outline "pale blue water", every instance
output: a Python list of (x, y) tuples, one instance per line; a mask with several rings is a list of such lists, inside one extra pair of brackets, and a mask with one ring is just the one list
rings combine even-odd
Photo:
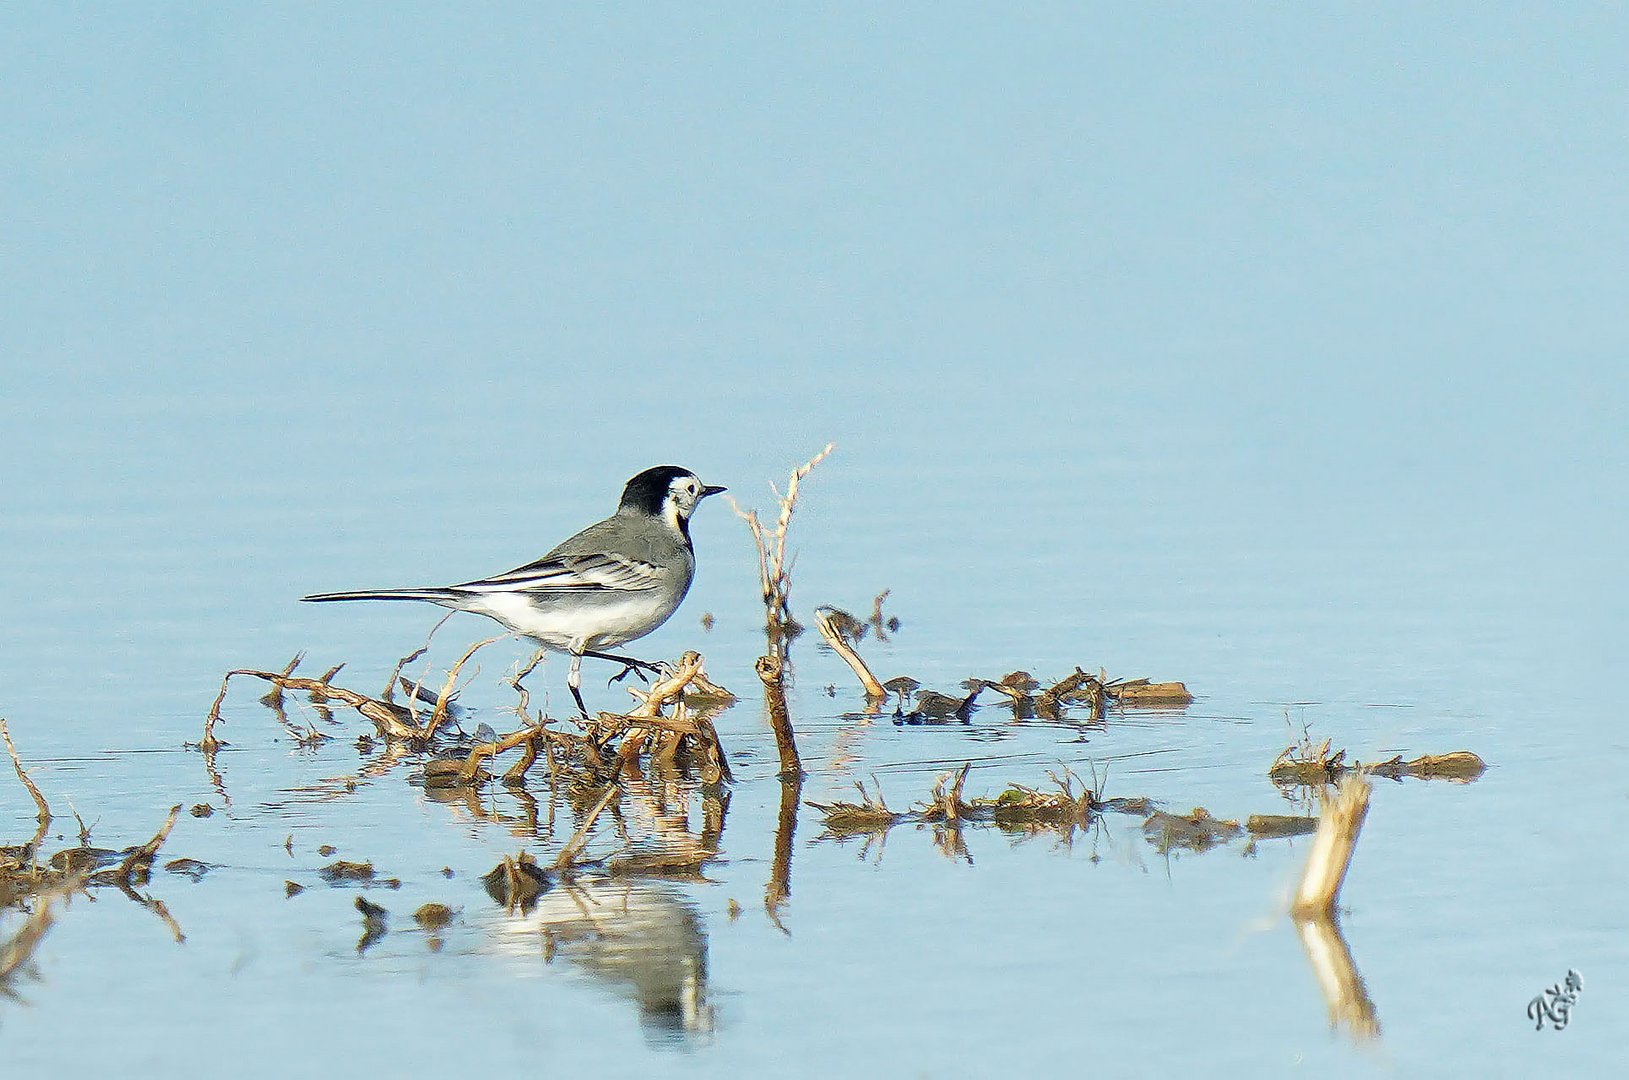
[[(11, 12), (0, 25), (4, 80), (0, 577), (0, 712), (73, 843), (72, 805), (110, 847), (145, 840), (173, 803), (220, 802), (191, 742), (227, 668), (348, 663), (341, 682), (371, 691), (437, 615), (410, 605), (323, 609), (294, 602), (312, 590), (458, 580), (520, 563), (608, 509), (629, 474), (674, 460), (762, 509), (788, 469), (834, 439), (797, 512), (794, 603), (865, 609), (883, 588), (903, 627), (871, 662), (949, 692), (966, 676), (1091, 668), (1186, 681), (1199, 698), (1186, 712), (1113, 716), (1101, 727), (1017, 723), (992, 704), (961, 728), (864, 723), (847, 669), (803, 639), (792, 706), (818, 802), (875, 775), (897, 809), (971, 759), (970, 795), (1108, 764), (1109, 791), (1234, 818), (1286, 809), (1264, 771), (1303, 722), (1363, 759), (1470, 748), (1493, 766), (1477, 784), (1381, 783), (1343, 896), (1345, 934), (1383, 1028), (1367, 1048), (1335, 1031), (1283, 906), (1304, 842), (1161, 856), (1122, 815), (1067, 845), (968, 829), (969, 861), (942, 856), (929, 830), (898, 827), (880, 850), (822, 839), (818, 813), (800, 811), (782, 932), (764, 912), (780, 788), (750, 664), (762, 648), (751, 542), (724, 505), (695, 520), (701, 572), (689, 601), (640, 653), (698, 650), (743, 702), (718, 720), (739, 774), (708, 881), (638, 881), (571, 901), (522, 926), (487, 899), (477, 877), (523, 847), (547, 863), (572, 826), (533, 836), (503, 793), (484, 812), (428, 799), (399, 769), (322, 800), (364, 764), (349, 740), (297, 751), (244, 683), (225, 708), (227, 814), (181, 820), (163, 853), (217, 864), (198, 884), (160, 872), (152, 885), (187, 937), (112, 891), (73, 902), (0, 1017), (11, 1060), (40, 1068), (94, 1032), (130, 1075), (297, 1075), (349, 1061), (413, 1076), (447, 1061), (556, 1071), (960, 1075), (1082, 1067), (1125, 1073), (1607, 1073), (1627, 1033), (1620, 841), (1626, 464), (1623, 15), (1289, 14), (1203, 10), (1148, 23), (1109, 13), (850, 12), (775, 21), (750, 9), (696, 23), (682, 10), (609, 16), (278, 15), (227, 9), (179, 14)], [(366, 894), (391, 910), (390, 933), (360, 956), (354, 892), (319, 883), (322, 843), (402, 881)], [(483, 652), (465, 721), (506, 728), (501, 677), (523, 648)], [(1567, 1030), (1533, 1032), (1526, 1003), (1575, 968), (1586, 986)], [(434, 952), (409, 913), (431, 899), (462, 909)], [(32, 832), (33, 804), (8, 778), (0, 786), (8, 842)], [(460, 616), (437, 637), (442, 665), (489, 628)], [(701, 828), (700, 797), (675, 790), (667, 805)], [(563, 713), (560, 663), (533, 683)]]

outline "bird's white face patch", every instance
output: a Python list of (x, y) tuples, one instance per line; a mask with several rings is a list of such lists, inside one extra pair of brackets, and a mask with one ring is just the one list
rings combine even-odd
[(703, 486), (699, 480), (692, 475), (675, 477), (670, 483), (663, 507), (663, 517), (676, 527), (679, 521), (688, 520), (702, 496)]

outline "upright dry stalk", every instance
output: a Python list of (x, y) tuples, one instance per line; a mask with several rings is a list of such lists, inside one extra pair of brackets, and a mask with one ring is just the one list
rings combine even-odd
[(45, 799), (24, 768), (10, 736), (6, 721), (0, 718), (0, 738), (4, 741), (18, 778), (29, 792), (37, 808), (37, 821), (43, 829), (53, 818)]
[(470, 646), (460, 659), (449, 670), (443, 687), (430, 717), (423, 727), (420, 737), (427, 742), (431, 739), (442, 722), (446, 719), (458, 676), (462, 668), (479, 649), (504, 639), (510, 635), (504, 634), (478, 642)]
[(785, 696), (783, 662), (778, 651), (772, 649), (771, 654), (760, 657), (755, 664), (755, 671), (764, 685), (766, 706), (771, 727), (775, 734), (780, 764), (779, 778), (784, 782), (800, 782), (803, 774)]
[(784, 495), (770, 484), (780, 506), (772, 539), (766, 531), (755, 511), (744, 511), (731, 499), (733, 511), (746, 522), (753, 535), (760, 562), (760, 581), (765, 611), (769, 653), (758, 660), (755, 669), (765, 687), (765, 698), (769, 721), (776, 738), (783, 782), (801, 778), (802, 771), (786, 703), (784, 683), (788, 668), (787, 640), (797, 626), (790, 609), (790, 569), (787, 564), (786, 547), (787, 537), (801, 482), (835, 447), (829, 442), (824, 449), (803, 465), (792, 472)]
[(744, 511), (731, 499), (733, 511), (746, 522), (753, 535), (759, 557), (762, 597), (766, 611), (766, 627), (774, 640), (796, 624), (791, 612), (789, 599), (790, 568), (787, 564), (786, 547), (787, 536), (801, 480), (833, 451), (835, 443), (828, 443), (826, 447), (806, 463), (792, 472), (784, 495), (771, 483), (770, 487), (780, 506), (772, 539), (767, 533), (755, 510)]
[(1299, 915), (1326, 915), (1331, 912), (1349, 866), (1368, 807), (1370, 783), (1357, 775), (1349, 774), (1341, 783), (1332, 798), (1326, 797), (1304, 872), (1292, 904), (1292, 913)]

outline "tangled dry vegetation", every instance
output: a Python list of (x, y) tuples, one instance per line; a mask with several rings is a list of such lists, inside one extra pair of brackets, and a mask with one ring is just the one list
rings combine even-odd
[[(332, 724), (331, 702), (351, 708), (372, 723), (376, 734), (359, 739), (365, 749), (378, 744), (428, 756), (422, 775), (427, 788), (457, 788), (484, 785), (493, 778), (489, 768), (501, 754), (519, 751), (500, 779), (506, 786), (520, 787), (539, 760), (544, 761), (552, 779), (569, 772), (577, 778), (603, 783), (641, 774), (641, 763), (656, 769), (693, 771), (707, 785), (730, 779), (729, 765), (710, 718), (736, 699), (707, 677), (701, 655), (687, 651), (648, 691), (631, 690), (638, 702), (628, 713), (605, 713), (571, 731), (560, 729), (542, 712), (529, 714), (529, 696), (521, 681), (531, 669), (531, 664), (510, 681), (520, 697), (515, 710), (523, 725), (509, 733), (476, 740), (448, 722), (454, 711), (459, 672), (478, 650), (503, 638), (491, 638), (473, 645), (449, 670), (439, 692), (400, 677), (401, 668), (423, 654), (423, 648), (401, 660), (380, 695), (371, 695), (334, 683), (342, 664), (313, 679), (293, 674), (304, 657), (298, 655), (280, 672), (244, 668), (228, 672), (206, 718), (203, 737), (197, 745), (209, 763), (224, 744), (215, 734), (222, 706), (233, 677), (257, 678), (273, 685), (263, 699), (297, 743), (314, 746), (334, 737), (309, 723), (303, 729), (288, 720), (283, 694), (305, 693), (320, 718)], [(398, 684), (406, 691), (406, 704), (394, 700)]]

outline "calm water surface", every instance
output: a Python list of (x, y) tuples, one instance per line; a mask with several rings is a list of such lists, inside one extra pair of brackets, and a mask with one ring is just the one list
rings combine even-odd
[[(84, 396), (55, 475), (20, 489), (7, 552), (17, 606), (6, 637), (6, 710), (22, 752), (57, 811), (53, 844), (72, 844), (71, 806), (110, 847), (144, 840), (171, 804), (212, 803), (215, 817), (183, 816), (164, 853), (213, 865), (200, 882), (160, 872), (151, 886), (186, 937), (114, 891), (73, 902), (0, 1017), (14, 1060), (43, 1068), (86, 1031), (119, 1042), (132, 1075), (296, 1072), (359, 1059), (398, 1071), (469, 1054), (501, 1067), (823, 1072), (871, 1067), (934, 1075), (1095, 1064), (1131, 1071), (1436, 1071), (1448, 1046), (1461, 1066), (1498, 1071), (1521, 1059), (1597, 1067), (1624, 1021), (1614, 1002), (1627, 964), (1611, 897), (1624, 883), (1606, 813), (1624, 794), (1605, 762), (1603, 695), (1579, 690), (1553, 637), (1567, 608), (1504, 573), (1522, 553), (1492, 537), (1479, 551), (1423, 550), (1396, 521), (1359, 531), (1297, 519), (1281, 498), (1240, 508), (1203, 490), (1227, 469), (1191, 465), (1203, 428), (1154, 439), (1125, 421), (1094, 439), (1136, 443), (1080, 462), (1063, 453), (1075, 434), (1042, 433), (1021, 456), (955, 460), (861, 438), (812, 475), (796, 529), (796, 601), (864, 608), (883, 587), (899, 632), (866, 648), (876, 669), (949, 691), (970, 674), (1063, 676), (1077, 664), (1188, 682), (1199, 698), (1187, 709), (1020, 722), (998, 703), (979, 708), (966, 726), (904, 726), (866, 715), (845, 668), (807, 636), (797, 643), (793, 709), (810, 773), (803, 797), (824, 802), (874, 778), (895, 809), (925, 797), (939, 774), (971, 760), (970, 795), (1045, 782), (1047, 770), (1108, 771), (1107, 795), (1146, 795), (1176, 813), (1201, 805), (1222, 818), (1294, 811), (1264, 770), (1304, 724), (1364, 759), (1471, 748), (1493, 766), (1477, 784), (1380, 783), (1346, 892), (1345, 938), (1378, 1012), (1382, 1037), (1361, 1046), (1330, 1026), (1316, 980), (1283, 907), (1306, 843), (1289, 839), (1162, 854), (1124, 814), (1066, 836), (967, 828), (964, 851), (943, 851), (931, 828), (902, 825), (880, 842), (824, 837), (820, 815), (804, 806), (795, 821), (788, 899), (768, 913), (781, 791), (750, 664), (761, 648), (750, 541), (725, 506), (709, 506), (694, 525), (703, 569), (687, 607), (647, 645), (653, 656), (696, 646), (742, 701), (718, 721), (738, 775), (704, 879), (622, 879), (557, 889), (525, 916), (495, 905), (478, 879), (504, 856), (526, 850), (547, 863), (576, 826), (572, 806), (534, 779), (534, 804), (499, 789), (474, 800), (436, 798), (350, 743), (366, 722), (340, 711), (341, 737), (315, 751), (293, 745), (248, 683), (234, 687), (224, 711), (223, 798), (189, 750), (224, 669), (279, 665), (303, 647), (312, 672), (347, 660), (341, 683), (372, 690), (434, 620), (430, 608), (310, 609), (293, 602), (306, 589), (448, 577), (527, 557), (613, 497), (620, 477), (588, 464), (496, 480), (432, 458), (411, 469), (324, 476), (309, 448), (275, 486), (226, 482), (273, 441), (253, 429), (218, 462), (168, 458), (158, 400)], [(627, 799), (622, 825), (601, 824), (591, 853), (699, 836), (719, 810), (690, 785), (656, 783)], [(336, 857), (369, 861), (401, 886), (365, 892), (390, 910), (389, 932), (363, 949), (354, 888), (326, 886), (315, 871)], [(525, 650), (506, 642), (481, 654), (462, 724), (511, 727), (501, 675)], [(1587, 983), (1572, 1029), (1535, 1035), (1525, 1004), (1574, 967)], [(774, 465), (718, 454), (693, 466), (753, 501)], [(293, 414), (276, 442), (318, 446), (335, 438), (328, 415)], [(442, 630), (433, 659), (444, 665), (488, 628), (464, 615)], [(409, 913), (433, 900), (460, 912), (444, 931), (419, 930)], [(28, 835), (32, 810), (19, 786), (5, 788), (11, 835)], [(537, 687), (561, 711), (563, 666), (549, 662)], [(133, 448), (116, 476), (102, 470), (120, 447)]]

